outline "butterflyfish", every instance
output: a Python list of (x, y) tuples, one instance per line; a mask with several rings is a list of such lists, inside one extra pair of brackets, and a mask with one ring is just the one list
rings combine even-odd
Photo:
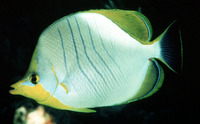
[(21, 95), (35, 100), (40, 104), (52, 107), (58, 109), (89, 113), (90, 112), (95, 112), (94, 108), (99, 107), (120, 105), (125, 104), (148, 97), (155, 93), (162, 85), (164, 78), (164, 71), (162, 66), (165, 66), (174, 72), (180, 72), (182, 69), (182, 60), (183, 56), (182, 51), (182, 44), (180, 32), (176, 22), (174, 22), (159, 36), (154, 40), (151, 41), (152, 33), (152, 28), (149, 20), (142, 14), (136, 11), (122, 10), (92, 10), (79, 12), (65, 16), (56, 21), (43, 31), (40, 36), (32, 57), (28, 70), (24, 77), (19, 81), (11, 86), (13, 89), (9, 92), (14, 95)]

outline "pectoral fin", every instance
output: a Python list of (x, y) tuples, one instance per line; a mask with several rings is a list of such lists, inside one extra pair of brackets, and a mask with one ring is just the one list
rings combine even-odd
[(68, 95), (68, 90), (66, 85), (64, 83), (60, 83), (60, 84), (65, 90)]

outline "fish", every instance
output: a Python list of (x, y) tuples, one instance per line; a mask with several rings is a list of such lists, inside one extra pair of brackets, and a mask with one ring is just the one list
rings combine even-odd
[(153, 31), (150, 22), (146, 16), (139, 12), (130, 10), (110, 9), (100, 9), (98, 10), (90, 10), (73, 13), (59, 19), (46, 28), (41, 34), (36, 45), (29, 67), (23, 78), (16, 83), (11, 85), (10, 94), (17, 95), (21, 95), (34, 100), (40, 104), (54, 108), (64, 110), (87, 113), (96, 112), (95, 108), (101, 107), (122, 105), (137, 101), (150, 96), (157, 92), (162, 86), (164, 79), (164, 72), (163, 65), (173, 72), (178, 73), (182, 72), (183, 58), (183, 52), (181, 35), (177, 20), (170, 24), (156, 39), (152, 40), (151, 39)]

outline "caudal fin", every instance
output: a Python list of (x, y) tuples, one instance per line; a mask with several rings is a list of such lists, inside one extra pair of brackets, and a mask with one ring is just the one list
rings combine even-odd
[(159, 37), (154, 40), (157, 41), (158, 41), (161, 49), (161, 55), (159, 59), (164, 63), (172, 70), (175, 72), (181, 72), (182, 68), (183, 61), (182, 63), (183, 57), (182, 42), (181, 38), (181, 34), (177, 22), (173, 22)]

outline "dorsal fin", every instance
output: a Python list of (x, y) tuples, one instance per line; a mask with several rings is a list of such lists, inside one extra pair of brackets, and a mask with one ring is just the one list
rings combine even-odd
[(84, 11), (87, 13), (96, 13), (101, 14), (108, 18), (117, 25), (123, 30), (127, 33), (132, 37), (143, 44), (148, 44), (146, 43), (150, 41), (152, 34), (152, 30), (151, 25), (148, 19), (142, 14), (136, 11), (120, 10), (116, 9), (106, 10), (101, 9), (103, 10), (96, 10)]

